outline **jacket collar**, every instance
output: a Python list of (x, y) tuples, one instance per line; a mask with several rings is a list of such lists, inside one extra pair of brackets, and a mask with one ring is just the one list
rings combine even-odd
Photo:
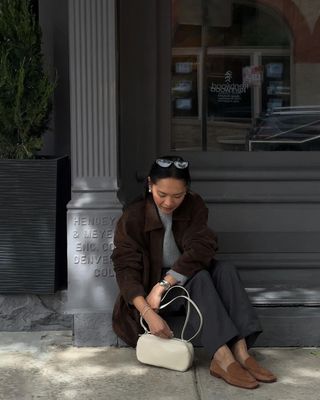
[(145, 232), (150, 231), (163, 228), (163, 227), (162, 223), (158, 214), (157, 208), (155, 204), (151, 195), (148, 195), (146, 199), (145, 214)]
[[(158, 211), (156, 206), (151, 195), (148, 195), (146, 199), (145, 214), (145, 225), (144, 229), (146, 232), (154, 230), (163, 228), (163, 225), (159, 216)], [(191, 218), (189, 211), (188, 213), (189, 194), (187, 193), (182, 203), (173, 213), (173, 220), (190, 220)]]

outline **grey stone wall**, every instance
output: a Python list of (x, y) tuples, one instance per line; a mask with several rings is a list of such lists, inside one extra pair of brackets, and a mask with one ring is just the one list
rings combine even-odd
[(67, 295), (66, 291), (62, 291), (52, 295), (32, 295), (28, 294), (14, 295), (0, 295), (0, 331), (39, 331), (44, 330), (51, 331), (68, 330), (73, 329), (73, 315), (63, 313)]
[(78, 347), (89, 346), (95, 347), (102, 346), (115, 346), (126, 347), (127, 345), (120, 339), (115, 334), (112, 329), (112, 318), (110, 312), (85, 313), (81, 314), (72, 314), (67, 311), (67, 291), (62, 291), (52, 295), (0, 295), (0, 332), (17, 332), (40, 331), (72, 331), (73, 335), (73, 344)]

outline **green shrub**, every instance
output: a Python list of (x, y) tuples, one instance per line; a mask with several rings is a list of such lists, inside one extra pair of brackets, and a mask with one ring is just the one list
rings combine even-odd
[(52, 98), (55, 86), (44, 69), (41, 47), (41, 31), (34, 14), (29, 0), (0, 0), (0, 158), (33, 158), (36, 152), (41, 149), (43, 142), (42, 136), (47, 127), (52, 105)]

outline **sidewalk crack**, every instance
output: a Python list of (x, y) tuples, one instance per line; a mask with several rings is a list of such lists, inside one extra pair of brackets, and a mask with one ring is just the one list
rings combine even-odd
[(193, 371), (193, 379), (196, 396), (196, 399), (194, 400), (201, 400), (201, 389), (198, 384), (199, 380), (198, 370), (197, 367), (196, 362), (194, 362)]

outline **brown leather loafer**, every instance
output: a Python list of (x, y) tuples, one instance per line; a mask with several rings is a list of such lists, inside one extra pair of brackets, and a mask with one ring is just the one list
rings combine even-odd
[(277, 379), (275, 375), (270, 371), (260, 366), (254, 358), (250, 356), (250, 357), (245, 360), (243, 367), (257, 380), (266, 383), (271, 383), (277, 381)]
[(210, 374), (218, 378), (222, 379), (226, 382), (232, 385), (243, 388), (248, 389), (253, 389), (258, 388), (259, 384), (253, 376), (244, 369), (243, 369), (241, 365), (236, 361), (232, 363), (228, 366), (227, 371), (223, 370), (216, 361), (212, 361), (210, 368)]

